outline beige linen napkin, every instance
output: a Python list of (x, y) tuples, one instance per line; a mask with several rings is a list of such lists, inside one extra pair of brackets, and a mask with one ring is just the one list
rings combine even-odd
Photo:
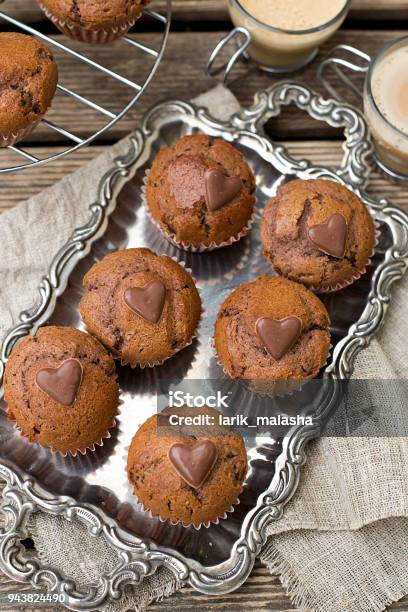
[[(408, 593), (408, 570), (406, 559), (408, 544), (408, 483), (406, 478), (408, 459), (406, 439), (354, 438), (325, 438), (310, 446), (308, 464), (304, 467), (298, 492), (288, 505), (283, 518), (270, 527), (270, 537), (261, 557), (274, 573), (279, 573), (295, 604), (324, 612), (347, 610), (358, 612), (377, 611)], [(2, 215), (0, 219), (0, 241), (2, 245), (0, 309), (1, 335), (15, 322), (20, 311), (32, 305), (40, 277), (47, 271), (50, 258), (67, 239), (74, 228), (82, 224), (88, 216), (87, 206), (95, 200), (98, 180), (110, 165), (113, 158), (127, 150), (126, 139), (59, 184)], [(37, 553), (44, 563), (55, 567), (82, 585), (95, 581), (99, 575), (112, 569), (118, 561), (102, 540), (90, 537), (83, 527), (43, 513), (36, 513), (27, 528), (34, 538)], [(386, 327), (368, 349), (357, 357), (355, 378), (408, 378), (406, 338), (408, 330), (407, 278), (396, 287)], [(113, 612), (129, 609), (142, 610), (153, 600), (169, 595), (180, 586), (169, 571), (160, 569), (155, 575), (127, 591), (125, 597), (105, 608)], [(219, 87), (197, 101), (209, 107), (214, 115), (224, 117), (238, 108), (235, 98), (225, 89)], [(10, 589), (10, 581), (0, 578), (0, 589)], [(396, 414), (406, 406), (403, 399), (395, 403)]]

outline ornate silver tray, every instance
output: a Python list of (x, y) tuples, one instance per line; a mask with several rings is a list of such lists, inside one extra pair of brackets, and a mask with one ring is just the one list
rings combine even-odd
[[(90, 208), (89, 223), (77, 230), (52, 261), (48, 274), (40, 281), (38, 301), (33, 308), (21, 314), (18, 324), (5, 336), (0, 352), (0, 377), (15, 342), (47, 323), (81, 326), (77, 308), (83, 274), (106, 253), (123, 247), (147, 245), (157, 252), (169, 254), (186, 263), (201, 286), (206, 310), (198, 341), (159, 368), (138, 372), (122, 367), (119, 376), (123, 400), (119, 430), (96, 454), (65, 460), (19, 437), (5, 417), (4, 402), (0, 407), (0, 476), (7, 481), (2, 510), (7, 515), (6, 528), (0, 532), (0, 569), (14, 579), (48, 587), (67, 596), (67, 606), (75, 610), (97, 609), (111, 597), (118, 597), (125, 584), (139, 582), (161, 565), (170, 568), (179, 580), (206, 594), (226, 593), (240, 586), (246, 579), (265, 540), (265, 526), (281, 516), (285, 505), (295, 492), (307, 442), (318, 435), (336, 405), (336, 394), (329, 385), (313, 413), (313, 424), (291, 427), (278, 439), (246, 438), (250, 469), (240, 506), (217, 525), (199, 531), (161, 523), (141, 512), (133, 501), (123, 468), (126, 448), (139, 425), (156, 409), (154, 393), (161, 380), (223, 377), (208, 343), (219, 304), (234, 287), (259, 274), (272, 272), (261, 254), (256, 221), (250, 237), (222, 251), (200, 255), (180, 252), (162, 239), (146, 215), (140, 191), (145, 172), (160, 147), (187, 133), (199, 131), (234, 142), (244, 153), (257, 176), (259, 209), (282, 182), (291, 178), (326, 177), (349, 185), (361, 195), (381, 228), (381, 238), (370, 271), (350, 288), (324, 298), (331, 314), (334, 350), (321, 378), (330, 382), (349, 378), (356, 354), (365, 347), (385, 318), (393, 284), (406, 270), (408, 258), (408, 217), (385, 200), (374, 200), (364, 192), (369, 172), (366, 158), (372, 150), (363, 117), (350, 106), (322, 98), (300, 84), (285, 81), (257, 94), (254, 105), (225, 122), (216, 121), (203, 110), (179, 101), (157, 105), (146, 115), (142, 127), (129, 138), (129, 152), (114, 163), (101, 182), (98, 199)], [(43, 567), (33, 559), (26, 566), (21, 560), (22, 551), (19, 541), (25, 537), (25, 520), (32, 511), (40, 510), (85, 524), (93, 536), (104, 538), (118, 558), (116, 569), (85, 590), (59, 574), (57, 568)], [(291, 102), (315, 118), (345, 130), (344, 159), (339, 169), (316, 167), (307, 161), (293, 159), (284, 148), (271, 142), (264, 134), (263, 124)]]

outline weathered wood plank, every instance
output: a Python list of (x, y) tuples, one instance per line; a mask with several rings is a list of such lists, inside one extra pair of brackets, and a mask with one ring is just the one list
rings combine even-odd
[[(0, 175), (0, 212), (8, 209), (51, 186), (68, 174), (73, 172), (104, 151), (106, 147), (101, 146), (99, 147), (88, 147), (80, 150), (75, 153), (55, 162), (33, 169), (29, 169), (15, 173)], [(26, 149), (31, 153), (37, 156), (47, 156), (52, 152), (59, 152), (63, 149), (59, 147), (30, 147)], [(1, 152), (4, 155), (5, 163), (11, 166), (15, 164), (16, 160), (16, 156), (8, 150)]]
[[(1, 175), (0, 204), (0, 212), (11, 208), (19, 202), (24, 200), (57, 182), (65, 175), (74, 171), (106, 149), (103, 145), (83, 149), (70, 156), (48, 165), (15, 174)], [(305, 158), (311, 160), (315, 163), (334, 167), (338, 166), (342, 156), (341, 141), (284, 141), (291, 154), (300, 159)], [(387, 182), (378, 174), (374, 172), (369, 189), (374, 195), (386, 197), (403, 208), (408, 212), (408, 191), (397, 185)], [(47, 155), (51, 147), (29, 147), (28, 151), (35, 154)], [(5, 150), (4, 154), (11, 160), (12, 154)], [(55, 150), (59, 151), (58, 146)]]
[(362, 20), (378, 20), (389, 19), (403, 21), (408, 18), (408, 2), (405, 0), (353, 0), (352, 9), (350, 14), (350, 18)]
[[(141, 118), (148, 108), (159, 101), (166, 99), (190, 99), (214, 86), (217, 82), (205, 74), (207, 57), (223, 33), (207, 32), (203, 35), (193, 32), (184, 32), (171, 35), (163, 62), (146, 93), (137, 104), (104, 138), (112, 141), (123, 136), (140, 124)], [(101, 104), (113, 112), (119, 112), (129, 99), (129, 88), (121, 84), (115, 85), (112, 79), (105, 77), (95, 70), (91, 70), (70, 56), (56, 52), (60, 70), (60, 83)], [(92, 110), (84, 107), (62, 93), (58, 93), (48, 119), (64, 127), (81, 138), (86, 138), (91, 132), (101, 128), (105, 121)], [(78, 43), (73, 46), (87, 53), (96, 60), (126, 76), (140, 79), (146, 70), (146, 56), (136, 52), (122, 41), (112, 46), (89, 46)], [(288, 111), (273, 122), (271, 133), (277, 138), (336, 137), (336, 133), (326, 124), (315, 122), (299, 111)], [(235, 68), (229, 86), (243, 105), (251, 105), (255, 92), (273, 84), (276, 80), (251, 65), (241, 63)], [(383, 44), (398, 36), (406, 35), (408, 30), (378, 32), (373, 37), (372, 32), (364, 30), (342, 30), (321, 51), (321, 58), (326, 57), (333, 46), (341, 42), (357, 46), (372, 54)], [(316, 61), (302, 73), (291, 77), (321, 90), (316, 77)], [(32, 142), (54, 142), (59, 136), (40, 125), (31, 135), (28, 140)], [(138, 35), (136, 39), (155, 48), (159, 45), (160, 35), (152, 33)]]
[[(222, 21), (228, 19), (228, 12), (225, 0), (173, 0), (173, 20), (180, 21), (196, 22), (203, 21)], [(389, 19), (402, 20), (407, 18), (408, 12), (408, 2), (404, 0), (354, 0), (351, 12), (351, 18), (364, 19)], [(12, 16), (27, 22), (43, 20), (43, 15), (33, 0), (6, 0), (2, 8)], [(166, 4), (166, 0), (152, 0), (152, 8), (159, 11), (164, 11)]]

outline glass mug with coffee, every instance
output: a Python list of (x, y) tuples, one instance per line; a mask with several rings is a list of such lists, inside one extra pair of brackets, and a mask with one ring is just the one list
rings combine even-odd
[(403, 37), (385, 46), (370, 63), (366, 77), (364, 93), (364, 112), (372, 134), (378, 164), (386, 173), (399, 180), (408, 180), (408, 37)]
[(271, 72), (291, 72), (303, 67), (313, 60), (317, 53), (318, 47), (330, 37), (340, 27), (346, 16), (351, 4), (350, 0), (228, 0), (228, 6), (232, 21), (237, 28), (246, 30), (248, 34), (248, 45), (247, 54), (262, 68)]

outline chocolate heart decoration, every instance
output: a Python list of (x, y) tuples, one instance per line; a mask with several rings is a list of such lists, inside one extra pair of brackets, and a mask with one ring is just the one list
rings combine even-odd
[(123, 296), (126, 304), (129, 308), (147, 321), (155, 324), (159, 321), (163, 311), (166, 294), (166, 289), (164, 285), (161, 281), (155, 280), (142, 287), (135, 287), (129, 288), (125, 291)]
[(269, 353), (275, 360), (279, 360), (291, 349), (298, 339), (301, 333), (302, 327), (302, 322), (297, 316), (291, 316), (281, 320), (277, 320), (270, 318), (259, 318), (256, 322), (256, 331), (263, 344)]
[(234, 199), (241, 189), (243, 185), (241, 178), (237, 177), (226, 177), (220, 170), (214, 169), (208, 169), (205, 174), (206, 200), (207, 207), (211, 211), (216, 211)]
[(179, 476), (190, 486), (195, 489), (199, 489), (208, 477), (217, 459), (218, 454), (215, 444), (209, 440), (203, 440), (196, 443), (194, 447), (180, 443), (176, 443), (171, 446), (168, 453), (169, 459)]
[(38, 371), (36, 377), (36, 384), (46, 394), (57, 402), (65, 406), (71, 406), (74, 402), (81, 384), (83, 375), (83, 368), (81, 363), (76, 359), (68, 359), (61, 364), (58, 368), (47, 368)]
[(326, 223), (313, 226), (309, 228), (308, 233), (310, 241), (318, 247), (320, 251), (339, 259), (343, 258), (345, 253), (347, 230), (347, 222), (344, 216), (339, 213), (335, 213), (330, 217)]

